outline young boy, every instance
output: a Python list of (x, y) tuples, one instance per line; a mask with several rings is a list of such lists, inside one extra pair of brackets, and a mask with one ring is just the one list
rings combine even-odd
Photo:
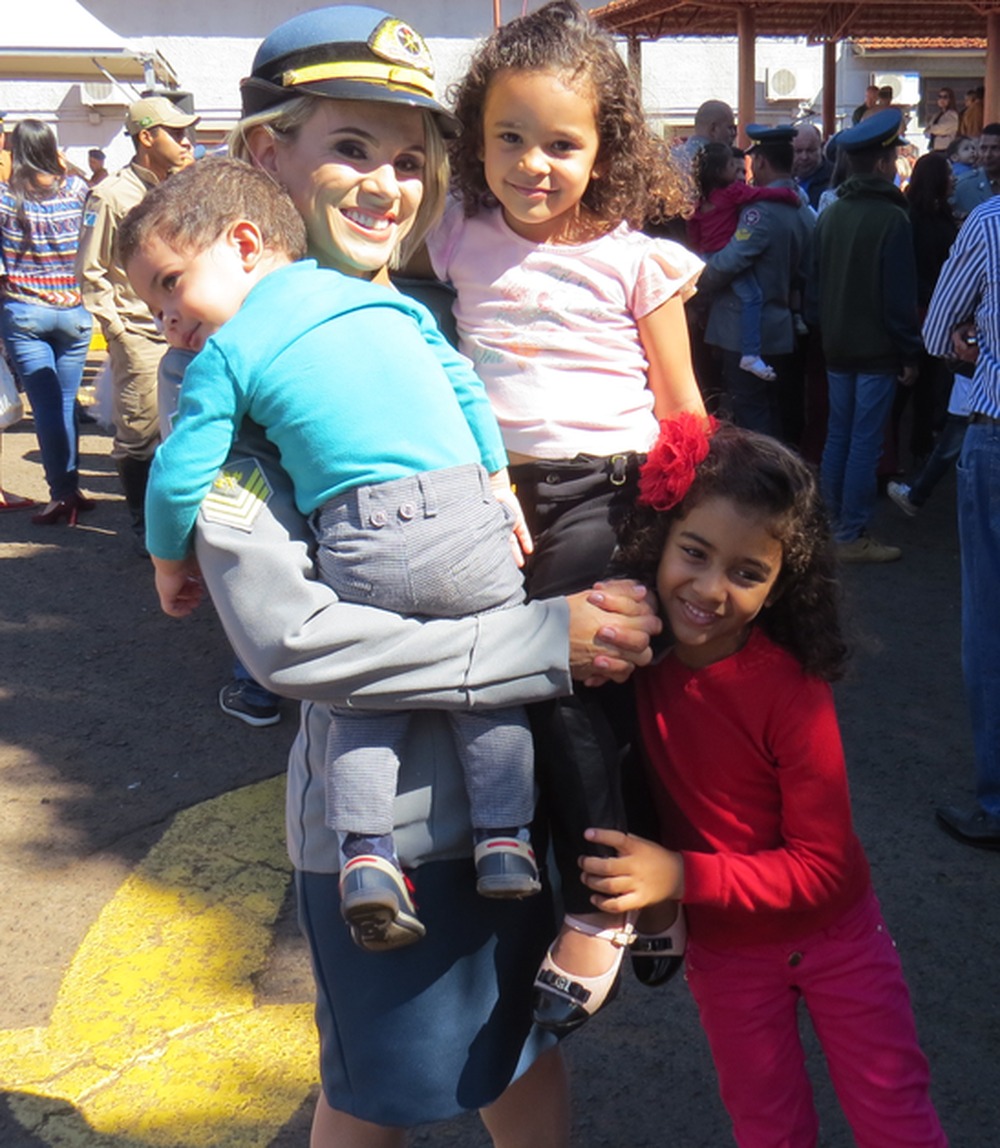
[[(529, 548), (506, 476), (506, 456), (485, 392), (471, 365), (448, 346), (425, 309), (397, 292), (300, 260), (306, 248), (304, 225), (290, 200), (265, 174), (237, 161), (209, 158), (157, 186), (126, 216), (119, 233), (119, 250), (133, 286), (162, 326), (169, 344), (197, 353), (185, 372), (174, 428), (155, 456), (147, 496), (147, 538), (162, 608), (177, 617), (193, 610), (203, 594), (190, 542), (196, 516), (209, 490), (216, 508), (226, 495), (224, 478), (215, 481), (241, 422), (247, 417), (263, 427), (294, 484), (297, 506), (315, 524), (319, 575), (343, 598), (413, 615), (458, 616), (515, 605), (524, 600), (521, 578), (511, 548), (511, 528)], [(423, 935), (396, 861), (391, 828), (399, 750), (408, 716), (335, 707), (327, 751), (326, 820), (342, 843), (341, 910), (358, 944), (375, 952), (411, 943)], [(476, 830), (477, 890), (488, 897), (524, 897), (541, 888), (526, 827), (534, 808), (531, 740), (523, 709), (451, 715)], [(233, 519), (254, 511), (234, 504)]]

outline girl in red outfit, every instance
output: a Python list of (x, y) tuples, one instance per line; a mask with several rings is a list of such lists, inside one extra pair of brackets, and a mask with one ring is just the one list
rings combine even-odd
[(947, 1144), (929, 1097), (929, 1068), (920, 1048), (900, 963), (872, 889), (867, 861), (852, 824), (842, 746), (829, 683), (841, 675), (846, 653), (840, 630), (830, 536), (813, 472), (798, 456), (770, 438), (725, 425), (708, 440), (697, 420), (667, 420), (640, 476), (640, 506), (622, 536), (623, 562), (656, 585), (662, 615), (676, 641), (665, 659), (636, 677), (640, 717), (665, 847), (615, 831), (588, 830), (588, 839), (615, 848), (616, 858), (582, 857), (583, 880), (602, 912), (664, 911), (683, 901), (689, 929), (685, 968), (716, 1063), (722, 1096), (741, 1148), (813, 1148), (819, 1131), (796, 1020), (798, 1000), (805, 1000), (842, 1106), (861, 1148), (935, 1148)]
[[(688, 221), (688, 237), (694, 250), (703, 256), (723, 249), (734, 236), (742, 210), (749, 205), (764, 200), (780, 202), (797, 209), (802, 202), (794, 188), (751, 187), (743, 180), (744, 164), (728, 144), (708, 143), (696, 154), (694, 172), (700, 195), (697, 211)], [(730, 283), (741, 302), (741, 353), (740, 368), (768, 381), (777, 379), (774, 370), (761, 359), (761, 316), (763, 296), (753, 270), (748, 270), (736, 276)]]

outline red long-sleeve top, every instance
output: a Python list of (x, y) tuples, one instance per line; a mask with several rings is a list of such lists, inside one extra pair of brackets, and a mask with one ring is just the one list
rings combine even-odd
[(805, 673), (798, 661), (755, 627), (741, 652), (698, 671), (687, 668), (672, 656), (636, 675), (640, 719), (664, 844), (684, 856), (685, 908), (692, 938), (714, 947), (733, 948), (760, 943), (792, 941), (833, 923), (860, 900), (870, 886), (869, 865), (853, 828), (842, 745), (830, 685)]
[(774, 188), (749, 186), (739, 180), (727, 185), (713, 190), (688, 221), (688, 238), (693, 250), (704, 255), (724, 248), (735, 232), (742, 209), (749, 204), (762, 201), (782, 202), (797, 209), (803, 202), (794, 189), (787, 187)]

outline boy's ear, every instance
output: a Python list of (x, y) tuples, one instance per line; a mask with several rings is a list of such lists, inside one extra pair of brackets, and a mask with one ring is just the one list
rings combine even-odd
[(228, 228), (227, 236), (239, 251), (244, 270), (249, 271), (255, 268), (265, 252), (265, 246), (261, 232), (256, 224), (248, 220), (238, 220)]

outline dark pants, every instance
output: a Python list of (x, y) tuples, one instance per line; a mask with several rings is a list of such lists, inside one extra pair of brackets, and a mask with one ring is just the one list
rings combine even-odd
[[(577, 685), (572, 696), (528, 707), (535, 747), (536, 775), (541, 793), (539, 821), (547, 818), (567, 912), (594, 911), (586, 888), (580, 883), (577, 856), (601, 851), (584, 841), (583, 831), (592, 826), (625, 829), (621, 784), (621, 766), (633, 743), (634, 711), (631, 687), (610, 684), (593, 689)], [(525, 575), (529, 599), (541, 599), (577, 592), (606, 576), (616, 541), (616, 526), (633, 506), (639, 460), (638, 456), (613, 456), (620, 462), (583, 456), (560, 462), (512, 466), (511, 476), (536, 545)]]
[(800, 371), (795, 370), (791, 355), (768, 355), (767, 360), (779, 377), (774, 381), (767, 381), (739, 368), (739, 352), (722, 350), (722, 380), (723, 392), (720, 414), (740, 427), (766, 434), (785, 441), (796, 438), (796, 425), (801, 431), (802, 380)]

